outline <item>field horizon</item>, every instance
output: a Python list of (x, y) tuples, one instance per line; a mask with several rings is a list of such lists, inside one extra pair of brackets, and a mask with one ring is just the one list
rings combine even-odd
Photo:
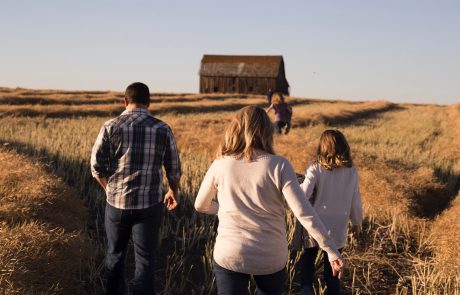
[[(355, 164), (358, 170), (365, 217), (362, 237), (349, 236), (349, 243), (343, 252), (348, 267), (343, 282), (343, 294), (460, 294), (460, 255), (457, 244), (460, 237), (460, 104), (442, 105), (434, 104), (394, 103), (386, 101), (352, 101), (328, 99), (287, 97), (294, 110), (292, 131), (287, 135), (275, 135), (275, 151), (289, 160), (297, 172), (303, 173), (313, 159), (319, 136), (325, 128), (341, 129), (350, 143)], [(0, 237), (5, 243), (0, 261), (0, 294), (73, 294), (62, 285), (72, 281), (79, 286), (75, 294), (103, 294), (100, 279), (105, 244), (103, 223), (104, 194), (90, 175), (89, 158), (92, 145), (103, 122), (123, 112), (123, 92), (13, 88), (0, 87), (0, 159), (10, 162), (9, 168), (0, 173)], [(180, 150), (184, 174), (181, 180), (182, 203), (175, 211), (168, 214), (162, 227), (156, 280), (162, 294), (215, 294), (216, 290), (211, 264), (211, 256), (218, 219), (194, 212), (193, 202), (204, 174), (212, 161), (225, 128), (235, 111), (247, 105), (266, 107), (266, 96), (241, 94), (152, 93), (151, 113), (172, 127)], [(55, 247), (59, 237), (31, 245), (17, 241), (40, 239), (23, 223), (43, 214), (43, 209), (24, 195), (19, 194), (13, 189), (27, 182), (16, 169), (37, 163), (35, 173), (54, 186), (70, 191), (83, 209), (78, 214), (84, 220), (73, 234), (81, 244), (69, 239), (82, 255), (73, 267), (73, 277), (46, 276), (47, 271), (54, 271), (43, 264), (43, 257), (54, 258), (46, 249)], [(299, 294), (299, 254), (290, 247), (290, 257), (287, 266), (286, 290), (288, 294)], [(33, 198), (42, 198), (42, 203), (69, 209), (58, 203), (59, 198), (34, 188)], [(67, 233), (66, 224), (42, 219), (40, 225), (55, 232)], [(287, 240), (292, 241), (294, 218), (287, 209)], [(324, 284), (320, 281), (316, 286), (316, 294), (324, 294)], [(20, 217), (9, 214), (15, 208), (24, 208)], [(132, 265), (128, 269), (128, 278), (132, 277)], [(65, 253), (59, 252), (59, 259), (65, 259)], [(34, 276), (34, 284), (26, 284)]]
[[(386, 101), (397, 104), (410, 105), (430, 105), (445, 106), (456, 105), (460, 102), (449, 103), (427, 102), (418, 102), (410, 101), (411, 99), (404, 100), (404, 99), (395, 99), (384, 97), (369, 99), (354, 97), (328, 97), (304, 96), (292, 95), (294, 96), (287, 96), (298, 99), (306, 99), (321, 100), (336, 101), (359, 102)], [(108, 93), (124, 94), (122, 90), (108, 89), (101, 89), (97, 88), (91, 89), (63, 88), (53, 88), (45, 87), (39, 88), (20, 86), (11, 87), (5, 86), (0, 86), (0, 91), (27, 91), (40, 92), (71, 93), (77, 94), (78, 93)], [(151, 96), (153, 97), (157, 96), (160, 97), (172, 95), (174, 96), (183, 95), (202, 95), (198, 92), (190, 91), (157, 91), (152, 88)], [(225, 93), (228, 94), (232, 94), (245, 96), (249, 94), (243, 94), (234, 92), (236, 93)], [(257, 94), (250, 94), (248, 95), (261, 96)], [(222, 93), (216, 92), (217, 95)]]

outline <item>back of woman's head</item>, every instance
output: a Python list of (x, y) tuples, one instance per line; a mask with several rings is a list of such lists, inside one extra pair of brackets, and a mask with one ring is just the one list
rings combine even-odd
[(272, 97), (272, 103), (275, 104), (280, 104), (285, 103), (285, 99), (283, 94), (280, 92), (275, 92)]
[(273, 144), (273, 134), (274, 130), (272, 122), (266, 112), (261, 108), (253, 106), (247, 106), (238, 111), (228, 127), (226, 131), (224, 140), (218, 150), (218, 157), (227, 155), (242, 156), (249, 160), (253, 160), (254, 150), (260, 150), (274, 155)]
[(317, 157), (316, 162), (322, 167), (327, 170), (331, 170), (335, 168), (344, 167), (352, 167), (353, 165), (350, 149), (349, 145), (344, 135), (340, 131), (336, 130), (325, 130), (322, 134), (320, 140), (317, 150)]

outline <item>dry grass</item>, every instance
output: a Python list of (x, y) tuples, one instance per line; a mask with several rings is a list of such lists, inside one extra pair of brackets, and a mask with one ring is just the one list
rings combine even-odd
[(54, 176), (47, 174), (41, 164), (34, 163), (24, 157), (4, 149), (0, 149), (0, 159), (2, 166), (0, 173), (0, 239), (2, 243), (0, 250), (0, 294), (68, 294), (76, 291), (84, 294), (87, 266), (89, 261), (92, 257), (89, 240), (83, 230), (85, 226), (86, 211), (78, 197), (73, 191)]
[[(449, 231), (445, 230), (450, 221), (458, 223), (458, 198), (448, 207), (455, 191), (458, 178), (458, 133), (452, 124), (458, 124), (458, 106), (446, 107), (430, 105), (397, 105), (386, 102), (353, 102), (290, 98), (290, 102), (294, 105), (294, 127), (289, 135), (275, 137), (276, 151), (290, 160), (298, 172), (304, 171), (313, 157), (319, 136), (325, 128), (340, 128), (349, 139), (360, 174), (360, 183), (365, 209), (365, 235), (358, 240), (354, 239), (345, 252), (350, 267), (344, 281), (345, 294), (458, 294), (460, 283), (444, 268), (440, 268), (449, 258), (453, 258), (459, 233), (454, 226), (449, 226)], [(202, 178), (210, 162), (227, 124), (235, 110), (245, 105), (264, 105), (266, 100), (262, 96), (163, 94), (154, 97), (152, 109), (155, 114), (172, 126), (182, 153), (184, 168), (182, 187), (183, 200), (178, 211), (168, 216), (162, 229), (158, 281), (164, 294), (212, 294), (215, 290), (210, 259), (216, 223), (214, 218), (194, 213), (192, 204)], [(101, 125), (111, 112), (118, 113), (122, 108), (109, 100), (122, 97), (120, 93), (39, 91), (0, 89), (0, 111), (8, 108), (11, 115), (0, 118), (0, 142), (8, 141), (19, 151), (40, 157), (71, 185), (76, 188), (88, 207), (98, 234), (94, 237), (102, 244), (101, 215), (104, 201), (102, 194), (89, 175), (88, 159), (94, 139)], [(54, 100), (50, 103), (29, 102), (27, 108), (36, 112), (29, 117), (24, 117), (16, 109), (24, 106), (14, 106), (2, 101), (1, 97), (18, 98), (26, 96)], [(289, 278), (287, 282), (292, 295), (298, 291), (296, 262), (299, 257), (293, 251), (288, 265)], [(292, 235), (292, 219), (288, 224), (288, 234)], [(172, 277), (180, 277), (180, 285), (172, 281)], [(59, 111), (62, 115), (51, 117)]]
[[(434, 260), (436, 273), (447, 274), (448, 277), (453, 277), (460, 278), (460, 258), (459, 245), (460, 221), (460, 192), (454, 199), (450, 206), (434, 223), (432, 228), (433, 240), (433, 246), (435, 255)], [(453, 177), (447, 181), (453, 189), (458, 191), (460, 185), (458, 179), (460, 176), (460, 105), (455, 105), (450, 107), (449, 114), (450, 125), (454, 132), (448, 144), (444, 148), (445, 155), (453, 160)]]

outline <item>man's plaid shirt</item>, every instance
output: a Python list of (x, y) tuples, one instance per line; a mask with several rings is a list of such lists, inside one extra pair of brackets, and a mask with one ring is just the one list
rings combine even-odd
[(93, 176), (99, 178), (108, 177), (108, 183), (106, 191), (108, 203), (116, 208), (125, 209), (141, 209), (150, 207), (162, 201), (162, 181), (163, 175), (161, 166), (164, 166), (168, 180), (181, 177), (181, 165), (175, 140), (169, 125), (155, 118), (145, 109), (124, 110), (119, 117), (107, 121), (102, 127), (93, 147), (91, 157), (91, 171)]

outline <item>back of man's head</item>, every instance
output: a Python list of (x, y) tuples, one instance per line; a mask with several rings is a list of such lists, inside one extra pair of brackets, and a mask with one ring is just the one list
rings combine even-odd
[(148, 86), (143, 83), (139, 82), (136, 82), (131, 84), (126, 88), (125, 95), (128, 101), (128, 103), (140, 104), (148, 106), (150, 103), (150, 94)]

